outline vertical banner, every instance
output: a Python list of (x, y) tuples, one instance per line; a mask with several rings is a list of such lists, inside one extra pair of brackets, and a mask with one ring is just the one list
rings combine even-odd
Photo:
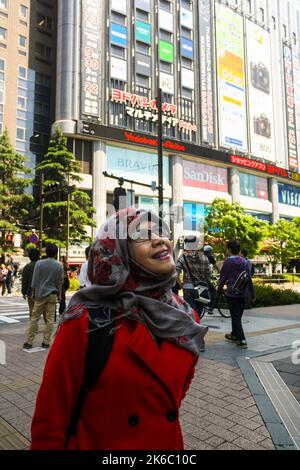
[(256, 157), (275, 162), (276, 160), (274, 137), (274, 126), (273, 103), (272, 85), (271, 76), (271, 54), (270, 33), (253, 22), (247, 21), (246, 33), (247, 41), (248, 77), (250, 136), (250, 152)]
[(220, 145), (228, 148), (235, 148), (241, 151), (248, 151), (247, 140), (246, 101), (245, 81), (244, 58), (244, 46), (243, 17), (217, 2), (216, 7), (216, 23), (217, 57), (218, 89), (219, 131), (219, 141)]
[(213, 82), (212, 55), (212, 17), (211, 0), (199, 0), (199, 20), (200, 64), (200, 75), (201, 97), (201, 129), (202, 143), (214, 144), (215, 139), (214, 118)]
[(297, 142), (296, 125), (295, 104), (294, 85), (293, 68), (292, 47), (286, 44), (283, 44), (283, 62), (284, 66), (285, 88), (286, 114), (287, 118), (288, 160), (289, 169), (298, 171), (298, 161)]
[(99, 0), (82, 0), (82, 29), (81, 52), (82, 61), (81, 70), (81, 114), (86, 115), (99, 117), (100, 113), (100, 53), (101, 47), (100, 24), (100, 9)]

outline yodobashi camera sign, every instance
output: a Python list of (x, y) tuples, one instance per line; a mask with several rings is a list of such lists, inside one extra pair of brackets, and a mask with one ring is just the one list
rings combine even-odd
[(271, 161), (275, 161), (273, 112), (272, 85), (271, 80), (271, 60), (270, 35), (267, 31), (250, 21), (247, 21), (246, 28), (248, 59), (249, 95), (250, 145), (250, 152), (257, 157)]

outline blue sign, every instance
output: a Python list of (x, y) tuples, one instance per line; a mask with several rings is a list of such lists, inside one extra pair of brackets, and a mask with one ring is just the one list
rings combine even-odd
[(300, 207), (300, 187), (296, 187), (291, 185), (279, 183), (278, 186), (279, 203), (280, 203), (293, 206)]
[(205, 205), (203, 204), (191, 202), (184, 202), (183, 206), (184, 210), (184, 230), (191, 231), (198, 231), (202, 233), (204, 232), (205, 210)]
[(194, 45), (193, 41), (187, 39), (182, 37), (181, 40), (181, 56), (186, 57), (190, 59), (193, 59), (194, 57)]
[(120, 46), (126, 47), (127, 45), (127, 28), (121, 25), (115, 23), (111, 23), (111, 42)]

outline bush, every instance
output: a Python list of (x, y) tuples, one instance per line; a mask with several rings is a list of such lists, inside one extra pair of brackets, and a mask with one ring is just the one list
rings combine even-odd
[(292, 289), (281, 289), (273, 288), (272, 286), (260, 284), (255, 284), (256, 294), (256, 301), (253, 307), (260, 307), (282, 305), (296, 304), (300, 303), (300, 294)]
[(78, 279), (74, 278), (69, 278), (70, 284), (70, 286), (68, 290), (71, 291), (76, 291), (78, 290), (80, 286), (79, 287), (79, 283)]

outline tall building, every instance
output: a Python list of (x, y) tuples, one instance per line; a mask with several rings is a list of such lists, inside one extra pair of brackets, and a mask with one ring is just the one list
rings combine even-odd
[(0, 133), (7, 127), (13, 144), (19, 152), (25, 154), (28, 158), (28, 165), (34, 168), (36, 161), (40, 159), (47, 149), (52, 124), (54, 119), (56, 64), (56, 0), (0, 0)]

